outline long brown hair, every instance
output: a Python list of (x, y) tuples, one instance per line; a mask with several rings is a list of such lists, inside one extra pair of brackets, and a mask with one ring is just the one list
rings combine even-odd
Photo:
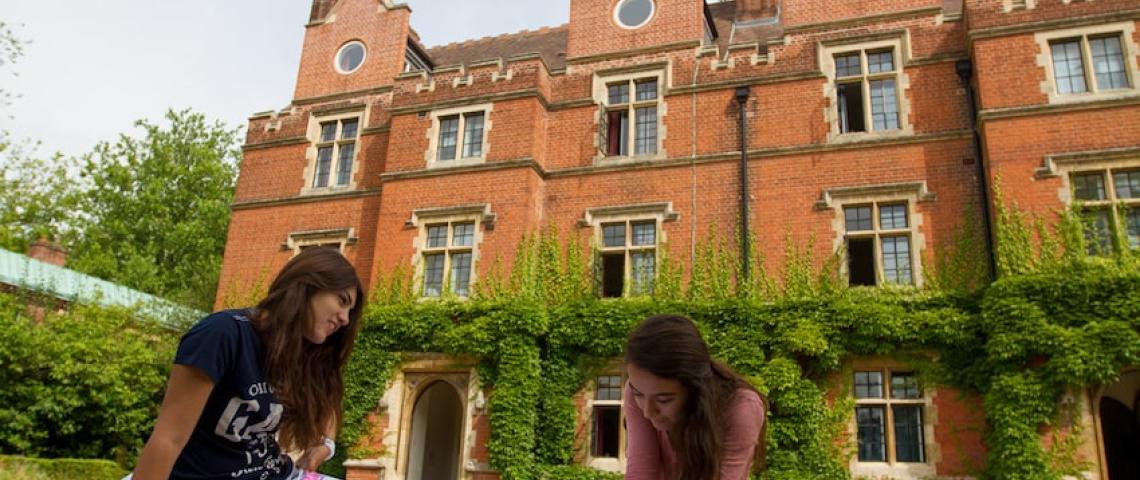
[[(708, 348), (692, 320), (681, 315), (660, 315), (647, 318), (630, 335), (626, 345), (625, 362), (659, 377), (678, 380), (688, 391), (688, 399), (683, 408), (683, 435), (671, 440), (676, 445), (680, 480), (706, 480), (719, 478), (724, 442), (723, 416), (739, 389), (746, 389), (757, 393), (767, 413), (768, 401), (746, 379), (726, 365), (711, 358)], [(752, 465), (753, 472), (759, 472), (766, 467), (766, 420), (761, 427)]]
[[(343, 370), (354, 343), (364, 302), (361, 283), (352, 265), (336, 249), (312, 248), (303, 251), (287, 263), (270, 286), (268, 294), (257, 306), (255, 325), (265, 346), (265, 363), (266, 375), (275, 395), (285, 408), (279, 433), (281, 444), (287, 448), (303, 450), (320, 444), (329, 427), (339, 427), (341, 421), (343, 393)], [(341, 291), (355, 288), (357, 301), (350, 311), (348, 325), (339, 329), (319, 345), (305, 341), (304, 335), (310, 323), (310, 299), (321, 291)]]

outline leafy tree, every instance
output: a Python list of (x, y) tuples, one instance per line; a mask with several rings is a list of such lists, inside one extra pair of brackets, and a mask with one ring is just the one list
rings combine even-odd
[[(27, 41), (18, 37), (7, 23), (0, 21), (0, 69), (19, 61), (17, 60), (24, 55), (23, 46)], [(13, 98), (18, 96), (4, 89), (0, 88), (0, 107), (4, 107), (10, 104)], [(15, 75), (14, 71), (11, 75)]]
[(145, 133), (140, 139), (122, 134), (116, 143), (102, 142), (83, 161), (83, 173), (90, 184), (77, 205), (80, 211), (75, 226), (76, 237), (71, 243), (71, 268), (204, 310), (212, 308), (230, 216), (230, 209), (240, 157), (238, 129), (230, 129), (220, 122), (209, 124), (203, 115), (186, 110), (169, 110), (165, 117), (169, 125), (157, 125), (142, 119), (135, 124)]
[(25, 252), (29, 243), (40, 237), (59, 238), (66, 232), (80, 191), (70, 178), (67, 171), (76, 169), (76, 161), (56, 154), (48, 161), (35, 155), (36, 144), (12, 142), (5, 134), (0, 133), (0, 248), (18, 252)]

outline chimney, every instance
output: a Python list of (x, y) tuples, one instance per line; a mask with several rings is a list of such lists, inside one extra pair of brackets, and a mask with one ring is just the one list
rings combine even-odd
[(336, 0), (313, 0), (309, 22), (312, 23), (322, 20), (327, 16)]
[(779, 0), (736, 0), (736, 4), (735, 23), (745, 23), (758, 20), (777, 17), (779, 10)]
[(59, 243), (51, 241), (45, 238), (41, 238), (29, 245), (27, 256), (31, 258), (42, 262), (61, 267), (65, 265), (67, 258), (67, 252)]

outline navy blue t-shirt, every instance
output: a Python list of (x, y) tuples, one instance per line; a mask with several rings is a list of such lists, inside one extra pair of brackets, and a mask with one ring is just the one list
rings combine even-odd
[(182, 337), (174, 363), (199, 369), (211, 378), (215, 384), (190, 438), (175, 464), (170, 478), (176, 480), (230, 479), (235, 480), (277, 480), (286, 478), (293, 470), (292, 460), (282, 453), (275, 438), (284, 408), (276, 399), (267, 381), (263, 362), (264, 348), (249, 318), (250, 310), (230, 310), (215, 313), (201, 320)]

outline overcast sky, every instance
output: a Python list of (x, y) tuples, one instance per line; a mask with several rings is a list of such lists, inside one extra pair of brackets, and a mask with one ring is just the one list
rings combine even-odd
[[(19, 38), (28, 39), (24, 57), (0, 70), (0, 88), (22, 96), (0, 112), (0, 127), (17, 139), (42, 140), (41, 153), (58, 151), (70, 156), (86, 153), (100, 140), (116, 140), (118, 133), (134, 133), (133, 121), (144, 118), (158, 122), (167, 108), (190, 108), (232, 126), (244, 126), (250, 113), (284, 107), (291, 99), (311, 0), (0, 0), (0, 22), (8, 23)], [(570, 0), (406, 0), (412, 8), (412, 24), (427, 46), (567, 23)]]

